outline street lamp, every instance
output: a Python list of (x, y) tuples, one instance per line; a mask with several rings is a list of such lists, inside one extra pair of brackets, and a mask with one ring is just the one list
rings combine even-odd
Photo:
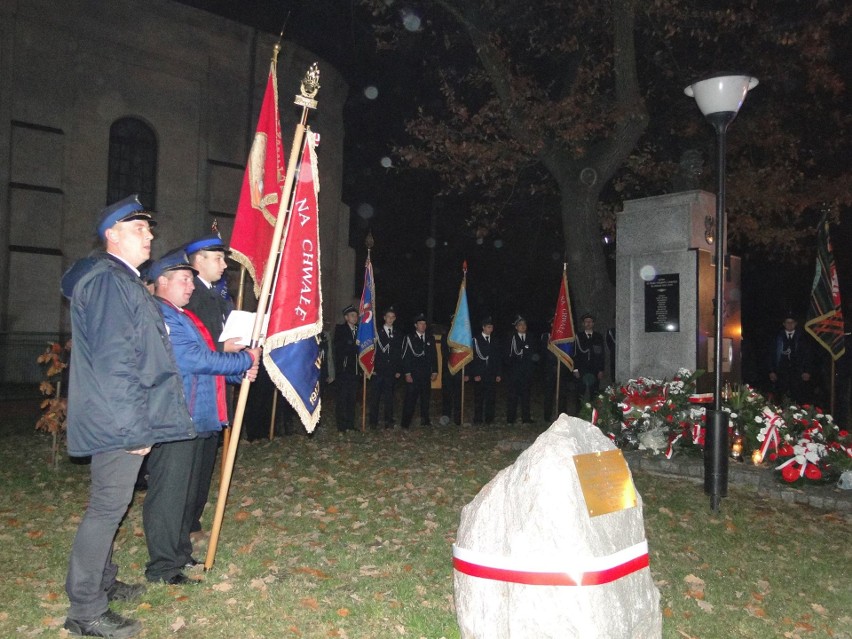
[(725, 178), (726, 130), (737, 114), (749, 90), (757, 86), (759, 80), (748, 75), (723, 75), (719, 74), (697, 82), (685, 88), (684, 92), (690, 97), (694, 97), (702, 113), (714, 128), (718, 137), (715, 251), (715, 295), (714, 396), (713, 409), (707, 412), (704, 457), (704, 491), (711, 496), (711, 507), (714, 512), (718, 511), (721, 498), (727, 495), (728, 465), (728, 414), (721, 409), (722, 349), (724, 289), (724, 252), (726, 247), (725, 200)]

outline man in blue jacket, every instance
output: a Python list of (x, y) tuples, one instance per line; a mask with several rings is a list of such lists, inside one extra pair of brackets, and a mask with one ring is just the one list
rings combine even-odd
[(153, 263), (149, 270), (182, 378), (184, 391), (198, 436), (193, 440), (165, 443), (153, 447), (149, 456), (149, 485), (143, 509), (143, 523), (150, 561), (146, 564), (146, 577), (149, 581), (180, 585), (199, 583), (185, 575), (184, 568), (199, 563), (192, 558), (191, 526), (195, 518), (197, 493), (202, 482), (203, 456), (206, 439), (217, 436), (227, 418), (223, 375), (236, 384), (244, 374), (254, 381), (261, 350), (257, 348), (234, 353), (217, 352), (211, 335), (199, 318), (185, 309), (194, 289), (193, 277), (197, 272), (188, 264), (185, 252), (181, 249), (166, 255)]
[(141, 623), (110, 611), (109, 601), (137, 599), (145, 590), (144, 586), (126, 584), (116, 580), (118, 567), (112, 562), (113, 538), (132, 498), (133, 489), (144, 455), (157, 443), (193, 438), (195, 433), (166, 330), (158, 306), (141, 281), (137, 268), (150, 257), (153, 219), (133, 195), (102, 210), (95, 226), (104, 249), (76, 262), (62, 278), (62, 291), (70, 300), (73, 346), (71, 354), (67, 428), (68, 453), (72, 456), (91, 456), (91, 482), (89, 503), (79, 527), (71, 551), (65, 589), (71, 602), (64, 626), (73, 636), (132, 637), (142, 631)]

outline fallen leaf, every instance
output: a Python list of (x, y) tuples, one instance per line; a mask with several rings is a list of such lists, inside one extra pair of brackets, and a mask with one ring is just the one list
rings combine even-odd
[(318, 602), (314, 597), (310, 597), (300, 599), (300, 603), (304, 606), (313, 610), (318, 610), (319, 606)]
[(187, 626), (183, 617), (177, 617), (175, 621), (169, 626), (173, 632), (176, 632)]
[(212, 586), (213, 591), (224, 592), (230, 592), (233, 588), (233, 584), (226, 582), (221, 582), (216, 584)]
[(349, 610), (346, 608), (341, 608), (337, 610), (337, 614), (342, 617), (345, 617), (349, 615)]
[(817, 613), (822, 615), (826, 615), (827, 613), (827, 609), (821, 605), (816, 603), (812, 603), (811, 608)]
[(697, 600), (696, 602), (700, 609), (701, 609), (705, 612), (709, 613), (713, 611), (713, 605), (708, 602), (700, 600)]
[(234, 516), (235, 520), (240, 522), (245, 521), (250, 517), (250, 513), (244, 510), (241, 510), (236, 512)]

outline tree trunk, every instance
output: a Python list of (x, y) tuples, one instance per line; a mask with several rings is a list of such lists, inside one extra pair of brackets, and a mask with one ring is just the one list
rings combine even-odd
[(603, 332), (614, 325), (615, 315), (614, 288), (608, 279), (604, 253), (601, 246), (600, 225), (597, 208), (599, 188), (582, 186), (575, 174), (573, 184), (560, 184), (561, 212), (567, 262), (567, 276), (570, 289), (572, 306), (576, 319), (588, 311), (595, 316), (598, 331)]

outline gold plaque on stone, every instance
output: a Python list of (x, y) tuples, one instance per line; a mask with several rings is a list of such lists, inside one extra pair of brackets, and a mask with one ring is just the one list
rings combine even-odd
[(626, 462), (620, 449), (577, 455), (573, 457), (590, 518), (618, 511), (636, 506), (637, 501), (635, 488)]

